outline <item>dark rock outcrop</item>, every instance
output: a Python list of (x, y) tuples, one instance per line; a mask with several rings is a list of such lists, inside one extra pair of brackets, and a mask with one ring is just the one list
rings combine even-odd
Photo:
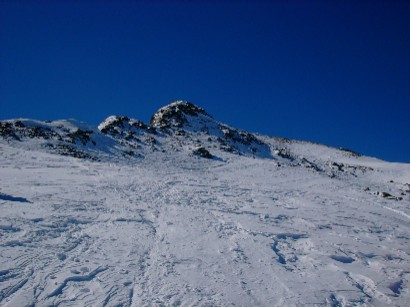
[(212, 159), (213, 157), (213, 156), (207, 149), (203, 147), (200, 147), (195, 149), (194, 148), (193, 153), (196, 157), (197, 156), (204, 158)]
[(178, 128), (183, 127), (184, 124), (188, 123), (187, 116), (196, 117), (202, 115), (207, 117), (212, 118), (204, 109), (197, 106), (189, 102), (181, 100), (179, 100), (159, 109), (151, 118), (150, 123), (152, 126), (162, 128), (162, 129), (167, 128), (176, 127)]

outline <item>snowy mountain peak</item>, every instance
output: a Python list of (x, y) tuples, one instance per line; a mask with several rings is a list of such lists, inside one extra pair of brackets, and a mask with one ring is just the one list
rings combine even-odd
[(161, 108), (152, 116), (150, 123), (155, 127), (162, 128), (181, 127), (190, 122), (190, 119), (197, 117), (204, 117), (212, 120), (212, 116), (207, 113), (204, 109), (197, 106), (189, 102), (182, 100), (177, 100), (168, 105)]

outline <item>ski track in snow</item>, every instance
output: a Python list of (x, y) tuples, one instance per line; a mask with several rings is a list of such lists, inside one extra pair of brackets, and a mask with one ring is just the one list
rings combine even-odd
[(409, 201), (394, 202), (383, 199), (357, 188), (363, 184), (387, 182), (387, 177), (372, 179), (333, 180), (306, 169), (285, 166), (280, 168), (272, 161), (239, 157), (228, 162), (190, 158), (167, 162), (148, 158), (132, 165), (96, 162), (14, 149), (2, 144), (0, 154), (0, 171), (1, 192), (9, 196), (0, 198), (0, 306), (266, 306), (405, 306), (410, 300), (409, 286), (410, 272), (410, 240)]

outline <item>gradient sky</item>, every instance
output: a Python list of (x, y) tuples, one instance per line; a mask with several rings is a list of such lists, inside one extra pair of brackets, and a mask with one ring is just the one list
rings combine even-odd
[(204, 108), (217, 119), (233, 126), (254, 132), (317, 142), (353, 150), (390, 161), (410, 162), (410, 1), (155, 1), (0, 1), (0, 119), (21, 117), (45, 120), (73, 118), (95, 125), (111, 114), (126, 115), (147, 122), (156, 109), (176, 99), (185, 99)]

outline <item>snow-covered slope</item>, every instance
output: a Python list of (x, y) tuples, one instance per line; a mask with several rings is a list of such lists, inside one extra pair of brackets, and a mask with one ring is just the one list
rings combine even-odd
[(410, 300), (410, 165), (390, 163), (360, 155), (353, 152), (311, 143), (257, 135), (230, 127), (212, 118), (205, 110), (184, 101), (178, 101), (157, 111), (149, 124), (123, 116), (110, 116), (96, 128), (71, 120), (44, 122), (23, 119), (0, 122), (0, 306), (191, 306), (406, 306)]

